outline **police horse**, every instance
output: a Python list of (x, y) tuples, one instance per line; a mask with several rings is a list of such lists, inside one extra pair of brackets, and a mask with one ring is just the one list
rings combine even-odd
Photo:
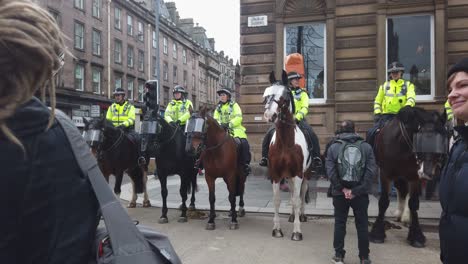
[(308, 181), (309, 175), (306, 175), (311, 163), (310, 155), (305, 137), (303, 133), (296, 124), (292, 113), (293, 111), (290, 90), (283, 85), (288, 83), (286, 72), (283, 71), (282, 78), (282, 83), (276, 81), (273, 71), (270, 75), (270, 81), (272, 85), (266, 89), (263, 95), (265, 102), (265, 107), (264, 118), (270, 122), (275, 123), (276, 129), (271, 141), (268, 156), (268, 167), (273, 189), (273, 197), (275, 208), (272, 237), (283, 237), (283, 233), (281, 229), (279, 215), (280, 197), (279, 188), (280, 182), (283, 178), (288, 179), (291, 195), (291, 202), (293, 210), (290, 220), (294, 221), (294, 227), (291, 239), (295, 241), (302, 241), (301, 222), (308, 221), (304, 212), (304, 208), (306, 201), (306, 194), (308, 191)]
[(84, 117), (85, 126), (83, 136), (90, 146), (93, 153), (97, 159), (99, 167), (107, 182), (111, 174), (115, 176), (114, 192), (118, 197), (121, 192), (121, 186), (124, 172), (126, 172), (132, 181), (132, 198), (128, 206), (131, 208), (136, 207), (137, 193), (144, 193), (143, 203), (143, 207), (150, 207), (151, 205), (148, 197), (146, 185), (147, 179), (147, 172), (145, 166), (138, 164), (138, 154), (139, 142), (124, 132), (123, 129), (114, 127), (113, 124), (104, 118), (94, 118), (89, 121)]
[(409, 223), (409, 231), (407, 240), (411, 246), (419, 248), (425, 246), (426, 239), (421, 229), (418, 218), (420, 187), (420, 179), (431, 180), (439, 174), (448, 148), (447, 131), (445, 127), (446, 116), (435, 111), (427, 111), (421, 108), (408, 106), (401, 109), (399, 113), (380, 130), (375, 139), (374, 150), (380, 170), (380, 176), (382, 187), (381, 195), (379, 199), (379, 211), (378, 216), (369, 234), (370, 241), (376, 243), (383, 243), (385, 239), (384, 219), (386, 211), (389, 205), (390, 182), (393, 181), (398, 192), (398, 199), (397, 220)]

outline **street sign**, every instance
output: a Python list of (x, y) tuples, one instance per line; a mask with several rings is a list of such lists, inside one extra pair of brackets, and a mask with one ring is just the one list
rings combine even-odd
[(100, 117), (100, 106), (98, 105), (91, 105), (90, 112), (90, 117)]
[(74, 124), (78, 127), (84, 127), (84, 124), (83, 117), (76, 116), (72, 116), (72, 120)]
[(262, 15), (260, 16), (254, 16), (248, 17), (248, 27), (260, 27), (267, 26), (268, 24), (268, 19), (266, 15)]

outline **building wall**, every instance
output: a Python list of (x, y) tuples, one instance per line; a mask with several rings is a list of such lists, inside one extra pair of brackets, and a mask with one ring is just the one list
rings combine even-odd
[[(325, 76), (327, 84), (326, 101), (310, 104), (308, 120), (319, 137), (322, 149), (332, 136), (338, 123), (346, 119), (355, 120), (358, 132), (364, 135), (366, 130), (373, 125), (373, 102), (378, 86), (386, 80), (386, 56), (387, 18), (392, 16), (429, 14), (433, 16), (434, 75), (435, 89), (430, 100), (417, 101), (417, 105), (429, 109), (436, 109), (442, 112), (442, 105), (446, 99), (445, 83), (447, 67), (454, 63), (460, 58), (468, 55), (468, 2), (463, 0), (404, 0), (398, 1), (376, 0), (241, 0), (241, 97), (240, 102), (244, 112), (244, 119), (255, 159), (259, 158), (262, 137), (269, 126), (262, 118), (263, 113), (262, 94), (268, 84), (268, 75), (273, 69), (278, 75), (284, 64), (284, 25), (318, 22), (325, 24), (326, 37)], [(247, 27), (248, 17), (266, 15), (268, 19), (268, 25), (260, 27)], [(406, 65), (408, 71), (410, 65)]]

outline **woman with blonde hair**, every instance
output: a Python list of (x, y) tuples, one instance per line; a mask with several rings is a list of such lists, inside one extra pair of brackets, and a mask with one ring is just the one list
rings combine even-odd
[[(98, 220), (98, 203), (86, 175), (82, 173), (73, 155), (71, 148), (63, 131), (54, 118), (55, 104), (55, 88), (53, 77), (63, 63), (63, 54), (67, 54), (62, 35), (53, 18), (42, 8), (28, 0), (0, 0), (0, 181), (0, 201), (2, 201), (2, 213), (0, 219), (0, 263), (87, 263)], [(47, 94), (51, 109), (49, 110), (44, 103)], [(35, 97), (34, 94), (41, 94), (42, 101)]]

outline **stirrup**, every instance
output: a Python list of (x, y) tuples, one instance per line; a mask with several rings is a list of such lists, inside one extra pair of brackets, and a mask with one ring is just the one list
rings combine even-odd
[(260, 166), (265, 167), (268, 165), (268, 159), (264, 157), (263, 157), (259, 163)]
[(146, 160), (145, 157), (141, 156), (138, 158), (138, 165), (141, 166), (146, 164)]
[(322, 161), (319, 157), (315, 157), (312, 159), (312, 163), (315, 168), (319, 168), (322, 167), (323, 163), (322, 165)]

